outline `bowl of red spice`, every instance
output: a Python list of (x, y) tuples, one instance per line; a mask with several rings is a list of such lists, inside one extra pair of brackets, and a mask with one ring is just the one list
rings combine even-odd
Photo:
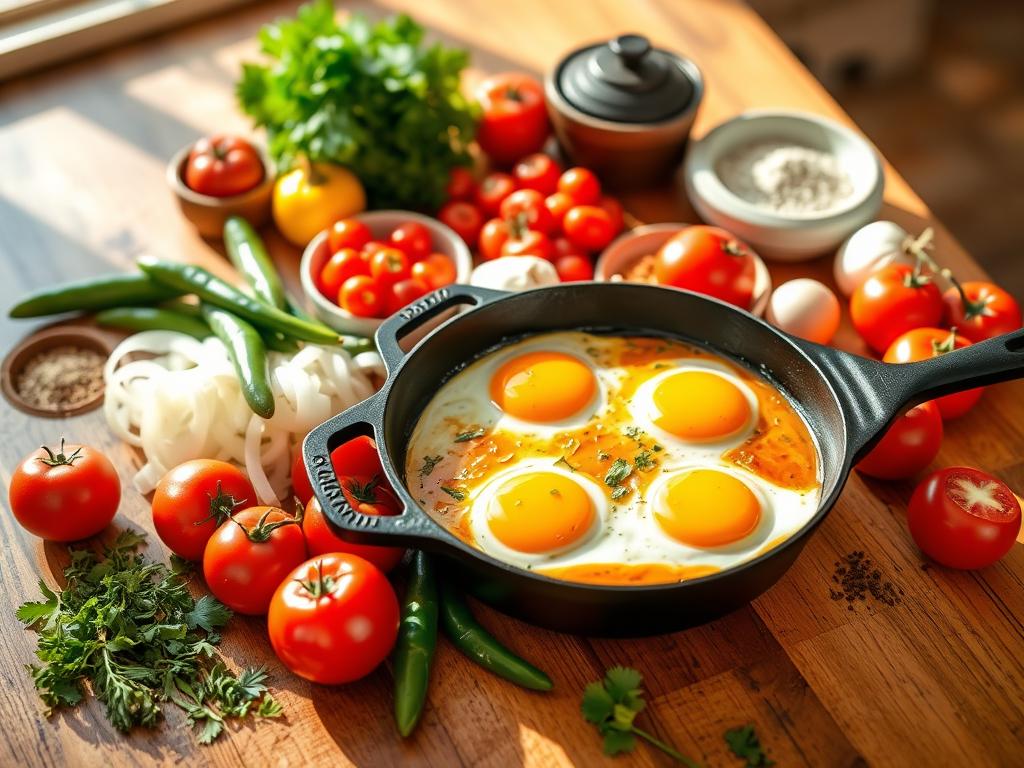
[(96, 329), (76, 326), (58, 326), (41, 330), (26, 338), (7, 355), (0, 370), (0, 381), (5, 396), (12, 405), (31, 415), (47, 417), (63, 417), (77, 415), (98, 407), (102, 403), (104, 392), (104, 366), (112, 348), (110, 336)]

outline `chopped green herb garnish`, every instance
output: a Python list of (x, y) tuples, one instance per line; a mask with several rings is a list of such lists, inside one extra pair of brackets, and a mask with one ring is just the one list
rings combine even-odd
[(728, 730), (724, 733), (724, 738), (731, 751), (739, 758), (746, 760), (746, 768), (763, 768), (774, 765), (774, 761), (769, 760), (760, 743), (753, 725), (748, 725)]
[(660, 452), (664, 449), (663, 448), (660, 444), (654, 444), (651, 449), (655, 452)]
[(576, 472), (577, 470), (566, 458), (564, 455), (554, 462), (555, 466), (563, 465), (571, 471)]
[(424, 457), (423, 464), (419, 472), (420, 477), (424, 477), (429, 476), (434, 470), (437, 465), (443, 458), (439, 456), (428, 456)]
[(465, 500), (465, 493), (460, 490), (444, 486), (441, 486), (440, 489), (447, 494), (457, 501), (460, 502)]
[(459, 443), (479, 438), (486, 434), (486, 430), (482, 428), (479, 428), (475, 430), (463, 432), (459, 434), (454, 438), (454, 442)]
[(597, 451), (597, 457), (599, 461), (606, 461), (610, 459), (610, 454), (602, 450)]
[(557, 497), (562, 495), (558, 489), (553, 488), (549, 490), (550, 494)]
[(611, 496), (612, 500), (617, 500), (627, 495), (631, 490), (629, 486), (618, 486), (612, 491)]
[(619, 486), (632, 472), (632, 466), (625, 460), (619, 458), (614, 461), (604, 477), (604, 481), (607, 485), (612, 487)]
[(656, 464), (649, 451), (644, 450), (638, 453), (634, 458), (634, 464), (639, 471), (647, 471), (656, 466)]

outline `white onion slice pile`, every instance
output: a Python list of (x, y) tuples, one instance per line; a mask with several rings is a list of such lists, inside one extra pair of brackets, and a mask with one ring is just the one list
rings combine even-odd
[[(354, 360), (343, 349), (308, 345), (293, 355), (268, 352), (269, 377), (275, 398), (275, 415), (267, 421), (250, 412), (222, 342), (213, 337), (201, 342), (187, 335), (166, 331), (145, 331), (125, 339), (112, 353), (105, 367), (106, 386), (104, 408), (109, 426), (120, 438), (144, 451), (146, 462), (134, 477), (134, 485), (141, 494), (150, 493), (167, 471), (185, 461), (198, 458), (215, 458), (242, 465), (252, 482), (260, 503), (279, 506), (290, 485), (290, 451), (313, 427), (371, 395), (374, 390), (368, 375), (381, 365), (377, 353), (363, 353)], [(145, 355), (146, 359), (123, 361), (131, 355)]]

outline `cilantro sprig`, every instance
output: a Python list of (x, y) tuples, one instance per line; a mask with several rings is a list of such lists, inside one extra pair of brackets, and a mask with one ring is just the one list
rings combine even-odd
[(581, 707), (584, 718), (595, 725), (603, 737), (605, 754), (613, 755), (633, 751), (638, 736), (689, 768), (700, 768), (699, 764), (691, 760), (669, 745), (635, 725), (634, 720), (647, 704), (643, 699), (642, 676), (636, 670), (617, 666), (608, 670), (603, 681), (589, 683), (584, 690)]
[(776, 764), (767, 757), (752, 724), (747, 725), (731, 729), (725, 732), (724, 738), (731, 751), (738, 757), (745, 760), (745, 768), (765, 768)]

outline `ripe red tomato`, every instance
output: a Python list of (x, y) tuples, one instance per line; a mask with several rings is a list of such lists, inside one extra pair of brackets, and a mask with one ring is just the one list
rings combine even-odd
[(755, 263), (750, 248), (726, 231), (715, 227), (695, 225), (683, 229), (662, 246), (657, 255), (655, 265), (655, 275), (658, 283), (694, 291), (720, 299), (745, 309), (750, 309), (755, 279)]
[[(916, 328), (902, 334), (894, 340), (886, 351), (883, 360), (890, 363), (909, 363), (927, 359), (968, 346), (972, 343), (956, 333), (938, 328)], [(952, 419), (963, 415), (975, 405), (983, 394), (983, 388), (977, 388), (937, 398), (935, 401), (944, 419)]]
[(368, 264), (370, 258), (379, 251), (391, 247), (388, 243), (375, 240), (368, 241), (362, 248), (361, 252)]
[(936, 326), (941, 319), (943, 306), (941, 294), (929, 276), (916, 274), (914, 267), (904, 264), (892, 264), (872, 274), (855, 290), (851, 297), (850, 309), (852, 322), (859, 335), (875, 350), (880, 353), (884, 352), (896, 338), (905, 332), (915, 328)]
[(569, 210), (576, 206), (576, 202), (568, 195), (561, 192), (555, 192), (545, 198), (545, 205), (554, 220), (556, 227), (556, 231), (562, 231), (564, 223), (564, 219)]
[[(383, 468), (373, 439), (368, 436), (358, 436), (347, 441), (331, 451), (331, 461), (333, 470), (338, 477), (352, 476), (363, 477), (382, 477), (377, 486), (394, 494), (383, 475)], [(296, 455), (292, 468), (292, 476), (293, 490), (304, 504), (314, 495), (300, 450)]]
[(533, 230), (518, 230), (502, 244), (501, 256), (535, 256), (550, 261), (554, 259), (554, 248), (546, 234)]
[(411, 273), (411, 260), (404, 252), (395, 248), (388, 247), (379, 249), (370, 258), (370, 275), (379, 286), (388, 287), (409, 277)]
[(400, 281), (391, 286), (387, 298), (387, 313), (391, 315), (430, 292), (430, 285), (413, 277)]
[(509, 223), (499, 218), (493, 218), (486, 222), (482, 228), (479, 240), (479, 250), (484, 260), (492, 260), (501, 256), (503, 248), (510, 236)]
[(593, 268), (589, 259), (583, 256), (577, 255), (566, 255), (557, 258), (554, 263), (560, 280), (563, 282), (582, 281), (593, 280)]
[(556, 222), (545, 205), (545, 198), (540, 192), (530, 189), (522, 189), (514, 192), (503, 200), (500, 207), (500, 217), (505, 220), (514, 222), (515, 226), (522, 228), (535, 230), (551, 235), (556, 229)]
[(241, 509), (256, 503), (256, 494), (249, 480), (242, 470), (227, 462), (209, 459), (198, 459), (184, 462), (168, 472), (159, 482), (153, 495), (152, 510), (154, 527), (161, 540), (173, 553), (184, 559), (195, 561), (201, 559), (207, 543), (219, 526), (231, 516), (235, 509)]
[(477, 190), (475, 200), (477, 206), (485, 215), (494, 217), (499, 215), (500, 208), (502, 201), (516, 190), (515, 180), (509, 174), (498, 172), (493, 172), (484, 177)]
[(11, 475), (9, 487), (9, 502), (11, 510), (20, 525), (31, 533), (46, 540), (63, 542), (80, 540), (94, 535), (104, 529), (114, 517), (120, 501), (120, 481), (112, 464), (101, 452), (89, 446), (64, 444), (56, 454), (44, 447), (27, 456)]
[(184, 175), (185, 184), (191, 189), (198, 193), (215, 197), (227, 197), (247, 192), (260, 184), (264, 176), (264, 169), (259, 154), (249, 142), (240, 137), (228, 135), (215, 135), (202, 138), (195, 144), (189, 154)]
[(565, 237), (557, 237), (552, 240), (553, 248), (556, 260), (562, 257), (569, 256), (578, 256), (590, 259), (584, 250), (575, 245)]
[(336, 253), (344, 248), (349, 248), (359, 251), (371, 241), (372, 235), (367, 225), (360, 220), (351, 218), (336, 220), (328, 230), (328, 245), (331, 253)]
[(368, 275), (370, 272), (368, 263), (359, 252), (351, 248), (346, 247), (332, 254), (322, 269), (318, 278), (318, 287), (325, 296), (333, 300), (338, 297), (341, 287), (348, 278), (358, 275)]
[(457, 276), (455, 265), (449, 257), (443, 254), (437, 253), (430, 255), (425, 259), (412, 265), (411, 277), (425, 284), (432, 290), (438, 289), (454, 282)]
[(448, 183), (446, 187), (446, 194), (449, 200), (471, 201), (475, 195), (476, 189), (476, 183), (472, 173), (468, 168), (457, 166), (451, 169)]
[(895, 420), (881, 439), (857, 465), (857, 470), (863, 474), (882, 479), (903, 479), (915, 475), (929, 465), (938, 453), (943, 435), (942, 417), (934, 402), (926, 402), (909, 410)]
[(540, 82), (528, 75), (517, 73), (502, 73), (485, 79), (476, 90), (476, 97), (481, 106), (483, 114), (479, 123), (476, 138), (480, 146), (491, 159), (499, 164), (507, 165), (526, 155), (537, 152), (542, 148), (550, 132), (543, 88)]
[(438, 219), (457, 233), (470, 248), (474, 247), (477, 242), (484, 223), (484, 215), (477, 206), (469, 202), (459, 201), (452, 201), (445, 204), (438, 213)]
[(314, 492), (306, 470), (302, 453), (301, 446), (296, 452), (292, 463), (291, 474), (292, 490), (293, 494), (301, 503), (304, 506), (314, 497)]
[(433, 249), (431, 233), (427, 227), (418, 222), (405, 222), (394, 229), (389, 236), (389, 244), (404, 253), (408, 258), (410, 262), (414, 262), (429, 255)]
[(607, 212), (612, 221), (614, 232), (616, 235), (621, 232), (624, 226), (624, 212), (621, 203), (615, 198), (607, 196), (602, 196), (596, 205)]
[(368, 674), (387, 657), (395, 643), (399, 620), (399, 607), (393, 589), (382, 572), (366, 560), (351, 554), (333, 553), (314, 557), (293, 570), (281, 583), (272, 600), (268, 615), (268, 635), (275, 653), (289, 670), (306, 679), (323, 684), (339, 684), (354, 681)]
[(616, 233), (611, 217), (607, 211), (597, 206), (585, 205), (578, 205), (569, 210), (563, 219), (563, 227), (566, 236), (573, 244), (582, 249), (593, 252), (599, 251), (606, 247), (614, 237)]
[[(394, 568), (401, 560), (405, 552), (404, 548), (357, 544), (341, 538), (328, 523), (315, 496), (307, 504), (302, 524), (303, 532), (306, 538), (307, 547), (311, 556), (329, 554), (333, 552), (343, 552), (361, 557), (386, 572)], [(397, 500), (395, 510), (384, 513), (392, 515), (398, 513)]]
[(307, 555), (305, 541), (299, 522), (276, 507), (256, 506), (240, 511), (220, 525), (207, 544), (203, 556), (203, 574), (208, 587), (215, 597), (235, 612), (251, 615), (261, 615), (266, 613), (276, 590), (287, 574), (304, 561)]
[(985, 567), (997, 561), (1012, 548), (1021, 528), (1021, 508), (1012, 491), (1001, 481), (979, 470), (965, 467), (949, 467), (931, 473), (916, 488), (909, 504), (907, 518), (910, 532), (919, 548), (932, 559), (945, 566), (961, 569), (973, 569)]
[(556, 191), (561, 170), (557, 162), (547, 154), (541, 153), (536, 153), (521, 158), (516, 164), (513, 170), (513, 175), (521, 189), (530, 189), (535, 190), (546, 196), (552, 194)]
[(962, 335), (973, 342), (981, 341), (1016, 330), (1022, 326), (1022, 315), (1020, 307), (1014, 298), (1007, 292), (993, 283), (980, 281), (962, 283), (962, 293), (955, 287), (948, 290), (944, 295), (944, 321), (946, 325), (953, 327)]
[(345, 281), (339, 295), (339, 306), (353, 315), (363, 317), (382, 317), (386, 309), (386, 286), (379, 285), (371, 276), (357, 275)]
[(557, 186), (558, 191), (568, 195), (579, 205), (596, 205), (601, 197), (601, 186), (595, 174), (586, 168), (575, 167), (567, 170), (560, 177)]

